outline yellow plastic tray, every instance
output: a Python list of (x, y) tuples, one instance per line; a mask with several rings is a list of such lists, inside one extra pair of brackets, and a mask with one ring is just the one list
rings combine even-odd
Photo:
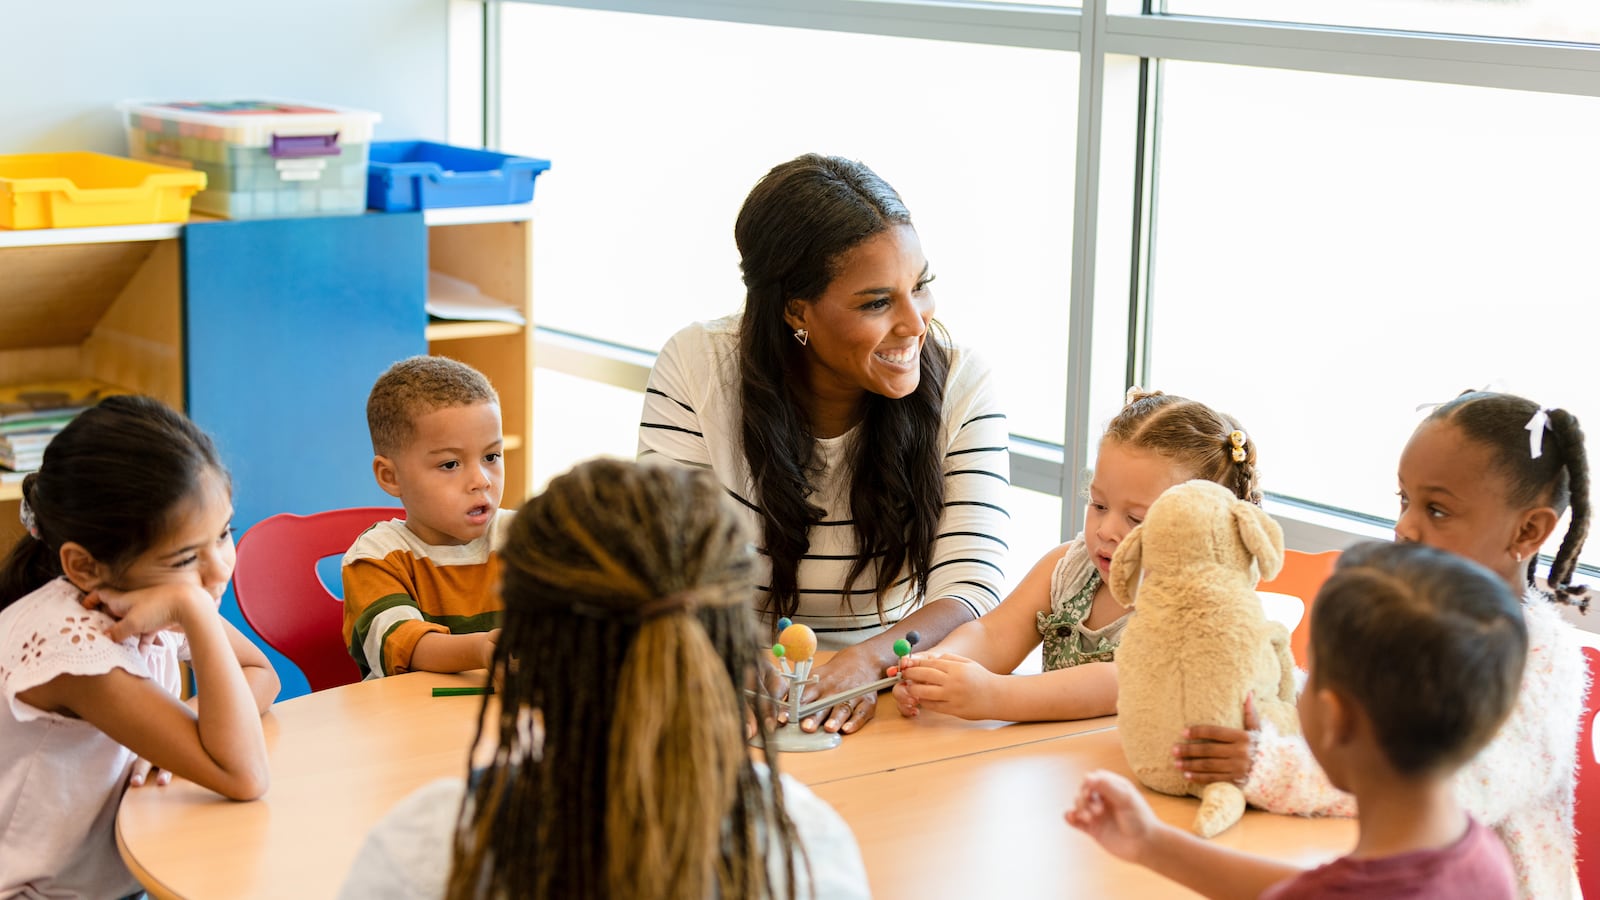
[(90, 152), (54, 153), (0, 156), (0, 228), (21, 229), (183, 222), (189, 219), (190, 198), (207, 184), (205, 173)]

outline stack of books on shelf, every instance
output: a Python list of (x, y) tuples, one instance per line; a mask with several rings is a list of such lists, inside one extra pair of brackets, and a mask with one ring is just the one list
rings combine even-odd
[(46, 446), (75, 416), (115, 390), (92, 382), (69, 382), (0, 388), (0, 482), (20, 481), (25, 473), (39, 469)]

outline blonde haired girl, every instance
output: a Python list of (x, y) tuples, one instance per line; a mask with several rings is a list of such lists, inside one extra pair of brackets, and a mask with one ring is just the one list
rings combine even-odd
[[(1102, 438), (1088, 495), (1085, 532), (1045, 555), (995, 611), (962, 626), (928, 651), (910, 656), (894, 696), (902, 715), (914, 716), (922, 708), (970, 719), (1051, 720), (1086, 718), (1114, 713), (1117, 693), (1115, 654), (1130, 613), (1113, 599), (1105, 582), (1114, 550), (1159, 495), (1169, 487), (1197, 477), (1213, 481), (1256, 504), (1261, 497), (1256, 474), (1256, 445), (1236, 420), (1190, 399), (1134, 388)], [(1045, 672), (1038, 675), (1009, 675), (1042, 640)]]

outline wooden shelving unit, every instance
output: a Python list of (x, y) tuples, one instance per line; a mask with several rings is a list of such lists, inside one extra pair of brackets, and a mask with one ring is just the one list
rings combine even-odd
[(428, 228), (429, 269), (470, 283), (484, 294), (520, 312), (526, 325), (494, 321), (436, 321), (427, 326), (428, 352), (460, 360), (484, 372), (500, 395), (506, 448), (503, 506), (520, 507), (532, 483), (532, 462), (528, 443), (532, 426), (532, 397), (533, 345), (531, 204), (430, 210), (423, 215)]
[[(184, 285), (181, 239), (184, 225), (166, 224), (88, 228), (0, 231), (0, 385), (88, 378), (156, 397), (179, 409), (185, 408)], [(427, 210), (429, 268), (473, 284), (484, 294), (513, 307), (531, 324), (531, 204)], [(430, 323), (425, 334), (429, 352), (460, 359), (484, 372), (500, 394), (506, 443), (505, 506), (520, 506), (532, 482), (531, 454), (533, 326), (495, 321), (451, 321)], [(19, 483), (0, 483), (0, 552), (19, 536)]]
[[(95, 228), (0, 231), (0, 384), (89, 379), (152, 395), (176, 407), (184, 404), (180, 225), (139, 225)], [(20, 484), (0, 483), (0, 547), (8, 547), (20, 534), (19, 512)]]

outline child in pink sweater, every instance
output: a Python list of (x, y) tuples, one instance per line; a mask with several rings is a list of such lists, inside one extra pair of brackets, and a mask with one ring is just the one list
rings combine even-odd
[[(1556, 602), (1587, 608), (1587, 589), (1570, 584), (1589, 524), (1588, 471), (1583, 435), (1574, 416), (1562, 409), (1547, 410), (1526, 399), (1501, 393), (1471, 392), (1439, 407), (1419, 426), (1402, 454), (1398, 470), (1401, 508), (1395, 539), (1450, 550), (1488, 567), (1521, 595), (1530, 648), (1516, 705), (1494, 739), (1456, 774), (1453, 784), (1458, 799), (1469, 812), (1500, 835), (1513, 857), (1521, 898), (1561, 900), (1575, 896), (1573, 812), (1577, 733), (1587, 687), (1586, 667), (1573, 628), (1560, 617)], [(1247, 710), (1247, 731), (1195, 725), (1174, 751), (1178, 765), (1197, 781), (1236, 780), (1251, 804), (1278, 813), (1355, 816), (1357, 800), (1328, 779), (1301, 738), (1255, 728)], [(1549, 593), (1534, 584), (1533, 567), (1540, 549), (1569, 507), (1573, 516), (1547, 575)]]
[(1474, 820), (1457, 800), (1450, 781), (1457, 768), (1488, 742), (1515, 703), (1528, 645), (1518, 598), (1493, 573), (1458, 556), (1415, 544), (1369, 543), (1348, 551), (1312, 606), (1310, 677), (1298, 705), (1307, 745), (1332, 782), (1362, 801), (1359, 839), (1350, 855), (1312, 870), (1227, 849), (1156, 820), (1139, 791), (1125, 779), (1109, 773), (1089, 773), (1067, 820), (1121, 858), (1136, 862), (1212, 898), (1410, 898), (1508, 900), (1517, 892), (1507, 851), (1493, 832)]

